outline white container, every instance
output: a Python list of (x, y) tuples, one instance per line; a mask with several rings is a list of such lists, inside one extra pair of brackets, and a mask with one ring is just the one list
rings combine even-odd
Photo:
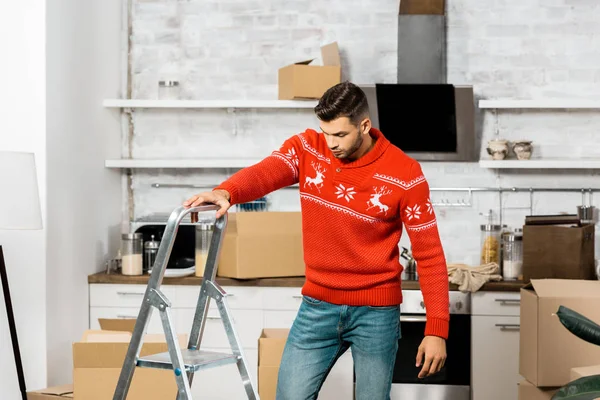
[(504, 280), (518, 280), (522, 274), (523, 260), (523, 236), (521, 230), (517, 230), (514, 232), (508, 232), (503, 235), (503, 257), (502, 272)]
[(121, 272), (124, 275), (129, 275), (134, 276), (143, 274), (143, 235), (139, 233), (122, 234), (121, 257), (122, 255)]
[(214, 223), (205, 222), (201, 222), (196, 225), (195, 233), (196, 237), (195, 254), (195, 276), (203, 278), (207, 260), (214, 227)]

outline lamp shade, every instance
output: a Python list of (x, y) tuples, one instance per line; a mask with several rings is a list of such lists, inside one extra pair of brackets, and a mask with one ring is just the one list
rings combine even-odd
[(20, 152), (0, 151), (0, 229), (12, 230), (17, 229), (29, 230), (42, 229), (42, 223), (34, 153)]

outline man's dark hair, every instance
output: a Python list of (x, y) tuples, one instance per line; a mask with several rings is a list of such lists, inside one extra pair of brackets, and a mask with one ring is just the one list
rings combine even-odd
[(353, 125), (358, 125), (362, 119), (368, 116), (369, 110), (366, 96), (363, 90), (353, 83), (347, 82), (342, 82), (330, 88), (323, 94), (314, 110), (318, 118), (323, 121), (328, 122), (343, 117), (348, 117)]

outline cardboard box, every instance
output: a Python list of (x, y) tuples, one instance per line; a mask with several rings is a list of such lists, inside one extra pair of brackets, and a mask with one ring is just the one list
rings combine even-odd
[(238, 278), (244, 279), (277, 277), (304, 276), (305, 272), (302, 237), (302, 221), (300, 212), (241, 212), (230, 214), (229, 220), (222, 246), (217, 275), (221, 277)]
[(570, 382), (570, 370), (574, 367), (597, 365), (600, 359), (600, 347), (587, 342), (574, 335), (563, 326), (555, 314), (561, 305), (571, 309), (598, 323), (600, 322), (600, 281), (561, 279), (544, 279), (540, 280), (532, 280), (530, 284), (521, 289), (520, 318), (520, 341), (519, 374), (536, 386), (541, 387), (562, 386)]
[(596, 279), (595, 270), (595, 254), (594, 250), (595, 230), (594, 225), (588, 225), (581, 227), (570, 227), (555, 225), (524, 225), (523, 230), (523, 278), (525, 282), (535, 279), (553, 278), (560, 279)]
[(445, 15), (445, 0), (400, 0), (400, 15)]
[(571, 368), (570, 377), (570, 381), (572, 381), (583, 377), (596, 375), (600, 375), (600, 365), (592, 365), (594, 366), (579, 367)]
[(65, 385), (52, 387), (40, 390), (27, 392), (27, 400), (58, 400), (62, 399), (73, 398), (73, 384), (68, 384), (70, 385)]
[(522, 380), (518, 385), (518, 400), (550, 400), (555, 393), (557, 392), (559, 388), (539, 388), (534, 385), (526, 380)]
[(308, 65), (315, 61), (312, 59), (302, 61), (280, 68), (278, 72), (279, 100), (305, 99), (319, 99), (324, 93), (328, 89), (341, 82), (341, 64), (339, 50), (337, 42), (332, 43), (321, 47), (323, 66)]
[[(131, 321), (126, 320), (103, 320), (105, 323), (109, 321), (113, 327), (121, 330), (89, 330), (84, 333), (81, 341), (73, 344), (73, 391), (75, 399), (98, 400), (112, 400), (131, 337), (131, 332), (127, 331), (131, 326)], [(173, 371), (142, 368), (136, 368), (127, 397), (128, 400), (143, 400), (175, 398), (177, 393), (177, 387)], [(169, 351), (163, 334), (146, 334), (139, 356), (149, 355)], [(178, 335), (180, 348), (187, 348), (187, 334)]]
[(275, 400), (279, 366), (290, 329), (263, 329), (258, 344), (259, 353), (258, 364), (258, 389), (261, 400)]

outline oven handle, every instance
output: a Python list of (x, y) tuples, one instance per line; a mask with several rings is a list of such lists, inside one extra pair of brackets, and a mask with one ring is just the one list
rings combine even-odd
[(403, 322), (426, 322), (427, 320), (426, 316), (409, 316), (401, 315), (400, 317), (400, 321)]

